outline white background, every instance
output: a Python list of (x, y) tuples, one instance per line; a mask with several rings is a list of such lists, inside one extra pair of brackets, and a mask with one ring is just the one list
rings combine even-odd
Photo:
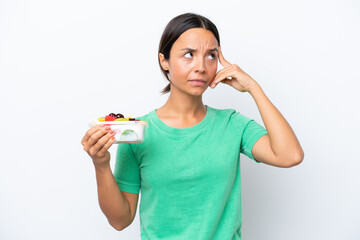
[[(84, 1), (77, 0), (47, 1), (1, 0), (0, 5), (0, 102), (1, 106), (0, 199), (0, 239), (140, 239), (139, 213), (131, 225), (121, 233), (111, 228), (98, 206), (94, 171), (91, 160), (83, 150), (80, 142), (87, 129), (87, 120), (113, 112), (120, 112), (127, 116), (138, 117), (164, 105), (168, 95), (161, 96), (159, 92), (167, 83), (160, 72), (157, 60), (157, 48), (163, 29), (173, 17), (186, 12), (196, 12), (209, 18), (218, 26), (224, 56), (229, 62), (237, 64), (260, 84), (267, 95), (292, 126), (304, 149), (305, 159), (301, 165), (287, 169), (256, 163), (242, 155), (243, 240), (273, 239), (277, 240), (360, 239), (359, 142), (360, 20), (360, 2), (355, 0), (255, 1), (136, 1)], [(255, 103), (249, 94), (238, 92), (229, 86), (221, 84), (216, 88), (206, 90), (203, 103), (216, 108), (233, 108), (263, 124)], [(114, 155), (115, 146), (110, 150)]]

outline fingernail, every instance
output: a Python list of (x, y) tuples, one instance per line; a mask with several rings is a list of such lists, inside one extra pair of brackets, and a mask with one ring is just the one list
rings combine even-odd
[(111, 128), (109, 127), (104, 128), (107, 130), (108, 130)]
[(110, 138), (113, 140), (116, 138), (114, 137)]
[(114, 131), (112, 130), (111, 129), (110, 134), (114, 134)]

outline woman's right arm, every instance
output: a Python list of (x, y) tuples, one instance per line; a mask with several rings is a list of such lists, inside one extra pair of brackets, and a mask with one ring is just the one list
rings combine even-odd
[(128, 200), (127, 200), (117, 184), (112, 173), (110, 166), (106, 167), (95, 167), (97, 184), (98, 195), (99, 203), (101, 209), (107, 218), (111, 226), (120, 231), (124, 229), (131, 224), (132, 221), (130, 208)]
[(114, 135), (115, 133), (109, 127), (103, 126), (94, 126), (87, 131), (81, 142), (84, 147), (84, 150), (91, 156), (95, 168), (99, 203), (101, 209), (107, 218), (111, 226), (118, 230), (122, 230), (131, 224), (133, 220), (133, 215), (127, 199), (118, 186), (112, 173), (110, 166), (110, 154), (108, 150), (115, 141)]

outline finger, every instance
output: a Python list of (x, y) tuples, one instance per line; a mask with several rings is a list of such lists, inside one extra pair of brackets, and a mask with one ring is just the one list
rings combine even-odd
[(102, 126), (103, 128), (103, 125), (97, 125), (93, 127), (88, 130), (82, 139), (81, 144), (82, 142), (83, 147), (85, 145), (88, 140), (91, 136), (93, 134), (97, 131), (101, 129)]
[(222, 76), (227, 75), (231, 76), (230, 75), (232, 74), (230, 73), (234, 71), (234, 70), (232, 65), (229, 66), (224, 68), (218, 71), (213, 80), (213, 82), (219, 78), (223, 78), (221, 79), (225, 78)]
[(105, 153), (114, 143), (116, 141), (114, 136), (112, 136), (99, 151), (98, 154), (99, 155), (101, 156), (105, 154)]
[(230, 66), (232, 64), (228, 62), (224, 57), (221, 50), (221, 46), (219, 46), (219, 60), (220, 64), (224, 67)]
[(99, 139), (93, 146), (89, 151), (90, 155), (95, 156), (93, 155), (102, 156), (99, 153), (100, 149), (115, 135), (115, 132), (112, 130), (110, 131)]
[(230, 85), (232, 84), (230, 84), (232, 80), (230, 79), (226, 79), (222, 81), (219, 82), (225, 84), (232, 86)]
[(91, 135), (87, 142), (85, 143), (84, 150), (88, 152), (96, 143), (99, 139), (105, 135), (110, 131), (110, 127), (104, 127), (106, 128), (101, 128), (97, 131)]
[(226, 79), (229, 80), (229, 78), (235, 78), (234, 70), (231, 68), (225, 68), (218, 72), (218, 73), (211, 84), (212, 89), (213, 88), (216, 87), (217, 84), (222, 81)]

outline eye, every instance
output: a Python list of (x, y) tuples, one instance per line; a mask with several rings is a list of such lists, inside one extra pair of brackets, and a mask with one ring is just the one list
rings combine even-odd
[(188, 53), (184, 54), (184, 57), (186, 58), (190, 58), (194, 55), (190, 52), (186, 52)]
[(208, 56), (212, 59), (216, 59), (216, 55), (215, 54), (211, 54)]

